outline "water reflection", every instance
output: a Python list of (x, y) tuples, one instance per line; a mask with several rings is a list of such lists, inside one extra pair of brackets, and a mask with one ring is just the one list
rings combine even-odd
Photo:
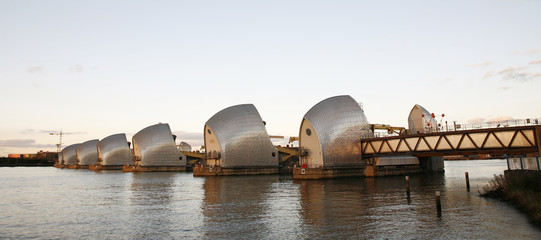
[(204, 216), (204, 223), (205, 235), (214, 238), (222, 239), (225, 238), (233, 238), (240, 236), (250, 239), (261, 239), (274, 230), (267, 228), (265, 213), (267, 211), (268, 205), (265, 198), (270, 189), (275, 176), (229, 176), (227, 177), (210, 177), (206, 178), (203, 187), (205, 191), (203, 199), (202, 211)]
[[(460, 180), (451, 174), (448, 179), (445, 173), (439, 174), (422, 174), (410, 176), (411, 200), (407, 200), (404, 177), (368, 178), (360, 178), (308, 181), (295, 181), (300, 190), (300, 215), (302, 219), (302, 236), (309, 238), (415, 238), (441, 238), (445, 239), (468, 238), (491, 238), (498, 237), (513, 238), (513, 234), (507, 230), (510, 226), (523, 233), (535, 231), (534, 227), (529, 225), (523, 216), (511, 207), (501, 202), (483, 198), (476, 192), (467, 192), (464, 177)], [(443, 211), (441, 217), (438, 217), (435, 200), (435, 191), (440, 191)], [(535, 235), (524, 234), (523, 236), (540, 236), (538, 231)], [(473, 182), (480, 181), (474, 177)], [(516, 222), (509, 222), (512, 218)]]
[(358, 180), (342, 179), (330, 180), (298, 181), (301, 196), (300, 201), (302, 222), (303, 236), (310, 238), (338, 238), (342, 237), (349, 238), (351, 233), (360, 233), (364, 232), (364, 226), (370, 223), (369, 219), (366, 219), (368, 209), (365, 206), (369, 204), (363, 196), (364, 188)]
[[(446, 172), (441, 174), (419, 174), (410, 176), (411, 200), (407, 201), (404, 177), (366, 178), (295, 181), (289, 175), (194, 178), (190, 173), (123, 173), (119, 171), (108, 171), (96, 172), (85, 170), (78, 171), (50, 168), (0, 168), (0, 190), (2, 197), (0, 204), (0, 236), (10, 239), (27, 238), (54, 239), (258, 239), (319, 239), (323, 238), (358, 239), (406, 238), (411, 239), (460, 239), (467, 238), (490, 239), (541, 239), (541, 231), (528, 223), (526, 216), (510, 206), (499, 201), (480, 197), (477, 191), (491, 179), (493, 174), (501, 174), (506, 167), (505, 161), (459, 161), (446, 163)], [(442, 217), (437, 218), (434, 191), (441, 191)], [(466, 191), (464, 174), (468, 170), (470, 177), (471, 192)]]
[(179, 178), (188, 177), (186, 173), (158, 172), (146, 172), (142, 173), (132, 173), (133, 177), (129, 186), (129, 191), (131, 195), (129, 199), (130, 211), (128, 220), (131, 226), (131, 231), (128, 238), (146, 239), (165, 238), (172, 239), (182, 237), (193, 237), (198, 235), (197, 228), (194, 224), (199, 224), (196, 212), (193, 212), (193, 204), (189, 204), (189, 200), (193, 200), (193, 196), (190, 196), (190, 190), (186, 189), (186, 185), (179, 181)]

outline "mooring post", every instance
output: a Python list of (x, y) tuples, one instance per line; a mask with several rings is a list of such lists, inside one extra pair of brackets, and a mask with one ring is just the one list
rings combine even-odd
[(441, 210), (442, 212), (441, 206), (440, 191), (436, 191), (435, 193), (436, 199), (436, 204), (438, 216), (441, 216)]
[(406, 190), (407, 196), (407, 200), (410, 201), (410, 187), (409, 180), (409, 176), (405, 176), (406, 184)]
[(469, 176), (468, 172), (465, 172), (465, 176), (466, 180), (467, 191), (470, 192), (470, 189)]

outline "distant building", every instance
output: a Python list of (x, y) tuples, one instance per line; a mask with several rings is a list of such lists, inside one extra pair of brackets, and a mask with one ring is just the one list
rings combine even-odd
[(42, 150), (39, 151), (39, 152), (32, 154), (26, 154), (28, 153), (22, 154), (12, 154), (14, 153), (8, 154), (8, 158), (19, 159), (39, 159), (50, 160), (47, 162), (54, 162), (56, 161), (59, 154), (55, 152), (45, 152)]
[(20, 158), (24, 158), (24, 154), (8, 154), (8, 158), (13, 158), (17, 159)]

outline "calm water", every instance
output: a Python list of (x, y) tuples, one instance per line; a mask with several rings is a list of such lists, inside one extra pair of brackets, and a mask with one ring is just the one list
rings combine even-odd
[[(501, 174), (506, 167), (505, 160), (463, 161), (446, 162), (446, 172), (441, 174), (415, 175), (410, 177), (411, 201), (406, 200), (404, 176), (398, 177), (297, 181), (286, 175), (195, 178), (189, 173), (124, 173), (117, 171), (96, 172), (85, 170), (56, 169), (51, 167), (35, 168), (0, 168), (0, 238), (83, 239), (174, 239), (186, 238), (207, 239), (288, 239), (341, 238), (370, 239), (379, 238), (422, 239), (518, 239), (541, 239), (541, 230), (528, 223), (526, 216), (513, 208), (496, 200), (481, 198), (478, 192), (495, 174)], [(442, 217), (437, 216), (433, 191), (442, 191)], [(467, 170), (470, 174), (471, 192), (466, 191), (464, 174)]]

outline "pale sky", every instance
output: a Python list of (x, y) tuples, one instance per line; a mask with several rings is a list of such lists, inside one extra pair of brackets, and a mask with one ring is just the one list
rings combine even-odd
[(159, 122), (168, 123), (179, 138), (195, 147), (201, 146), (204, 123), (215, 113), (229, 106), (248, 103), (254, 104), (267, 124), (269, 135), (297, 136), (302, 117), (312, 106), (329, 97), (346, 94), (363, 104), (369, 122), (407, 127), (407, 118), (412, 106), (419, 104), (437, 115), (443, 113), (448, 121), (467, 122), (473, 120), (489, 120), (503, 116), (518, 119), (541, 117), (541, 0), (425, 1), (316, 1), (312, 0), (230, 1), (197, 0), (191, 1), (82, 1), (0, 0), (0, 157), (12, 153), (34, 153), (40, 150), (56, 151), (57, 136), (48, 135), (52, 131), (65, 131), (63, 146), (106, 137), (118, 133), (127, 133), (130, 142), (133, 134), (148, 126)]

